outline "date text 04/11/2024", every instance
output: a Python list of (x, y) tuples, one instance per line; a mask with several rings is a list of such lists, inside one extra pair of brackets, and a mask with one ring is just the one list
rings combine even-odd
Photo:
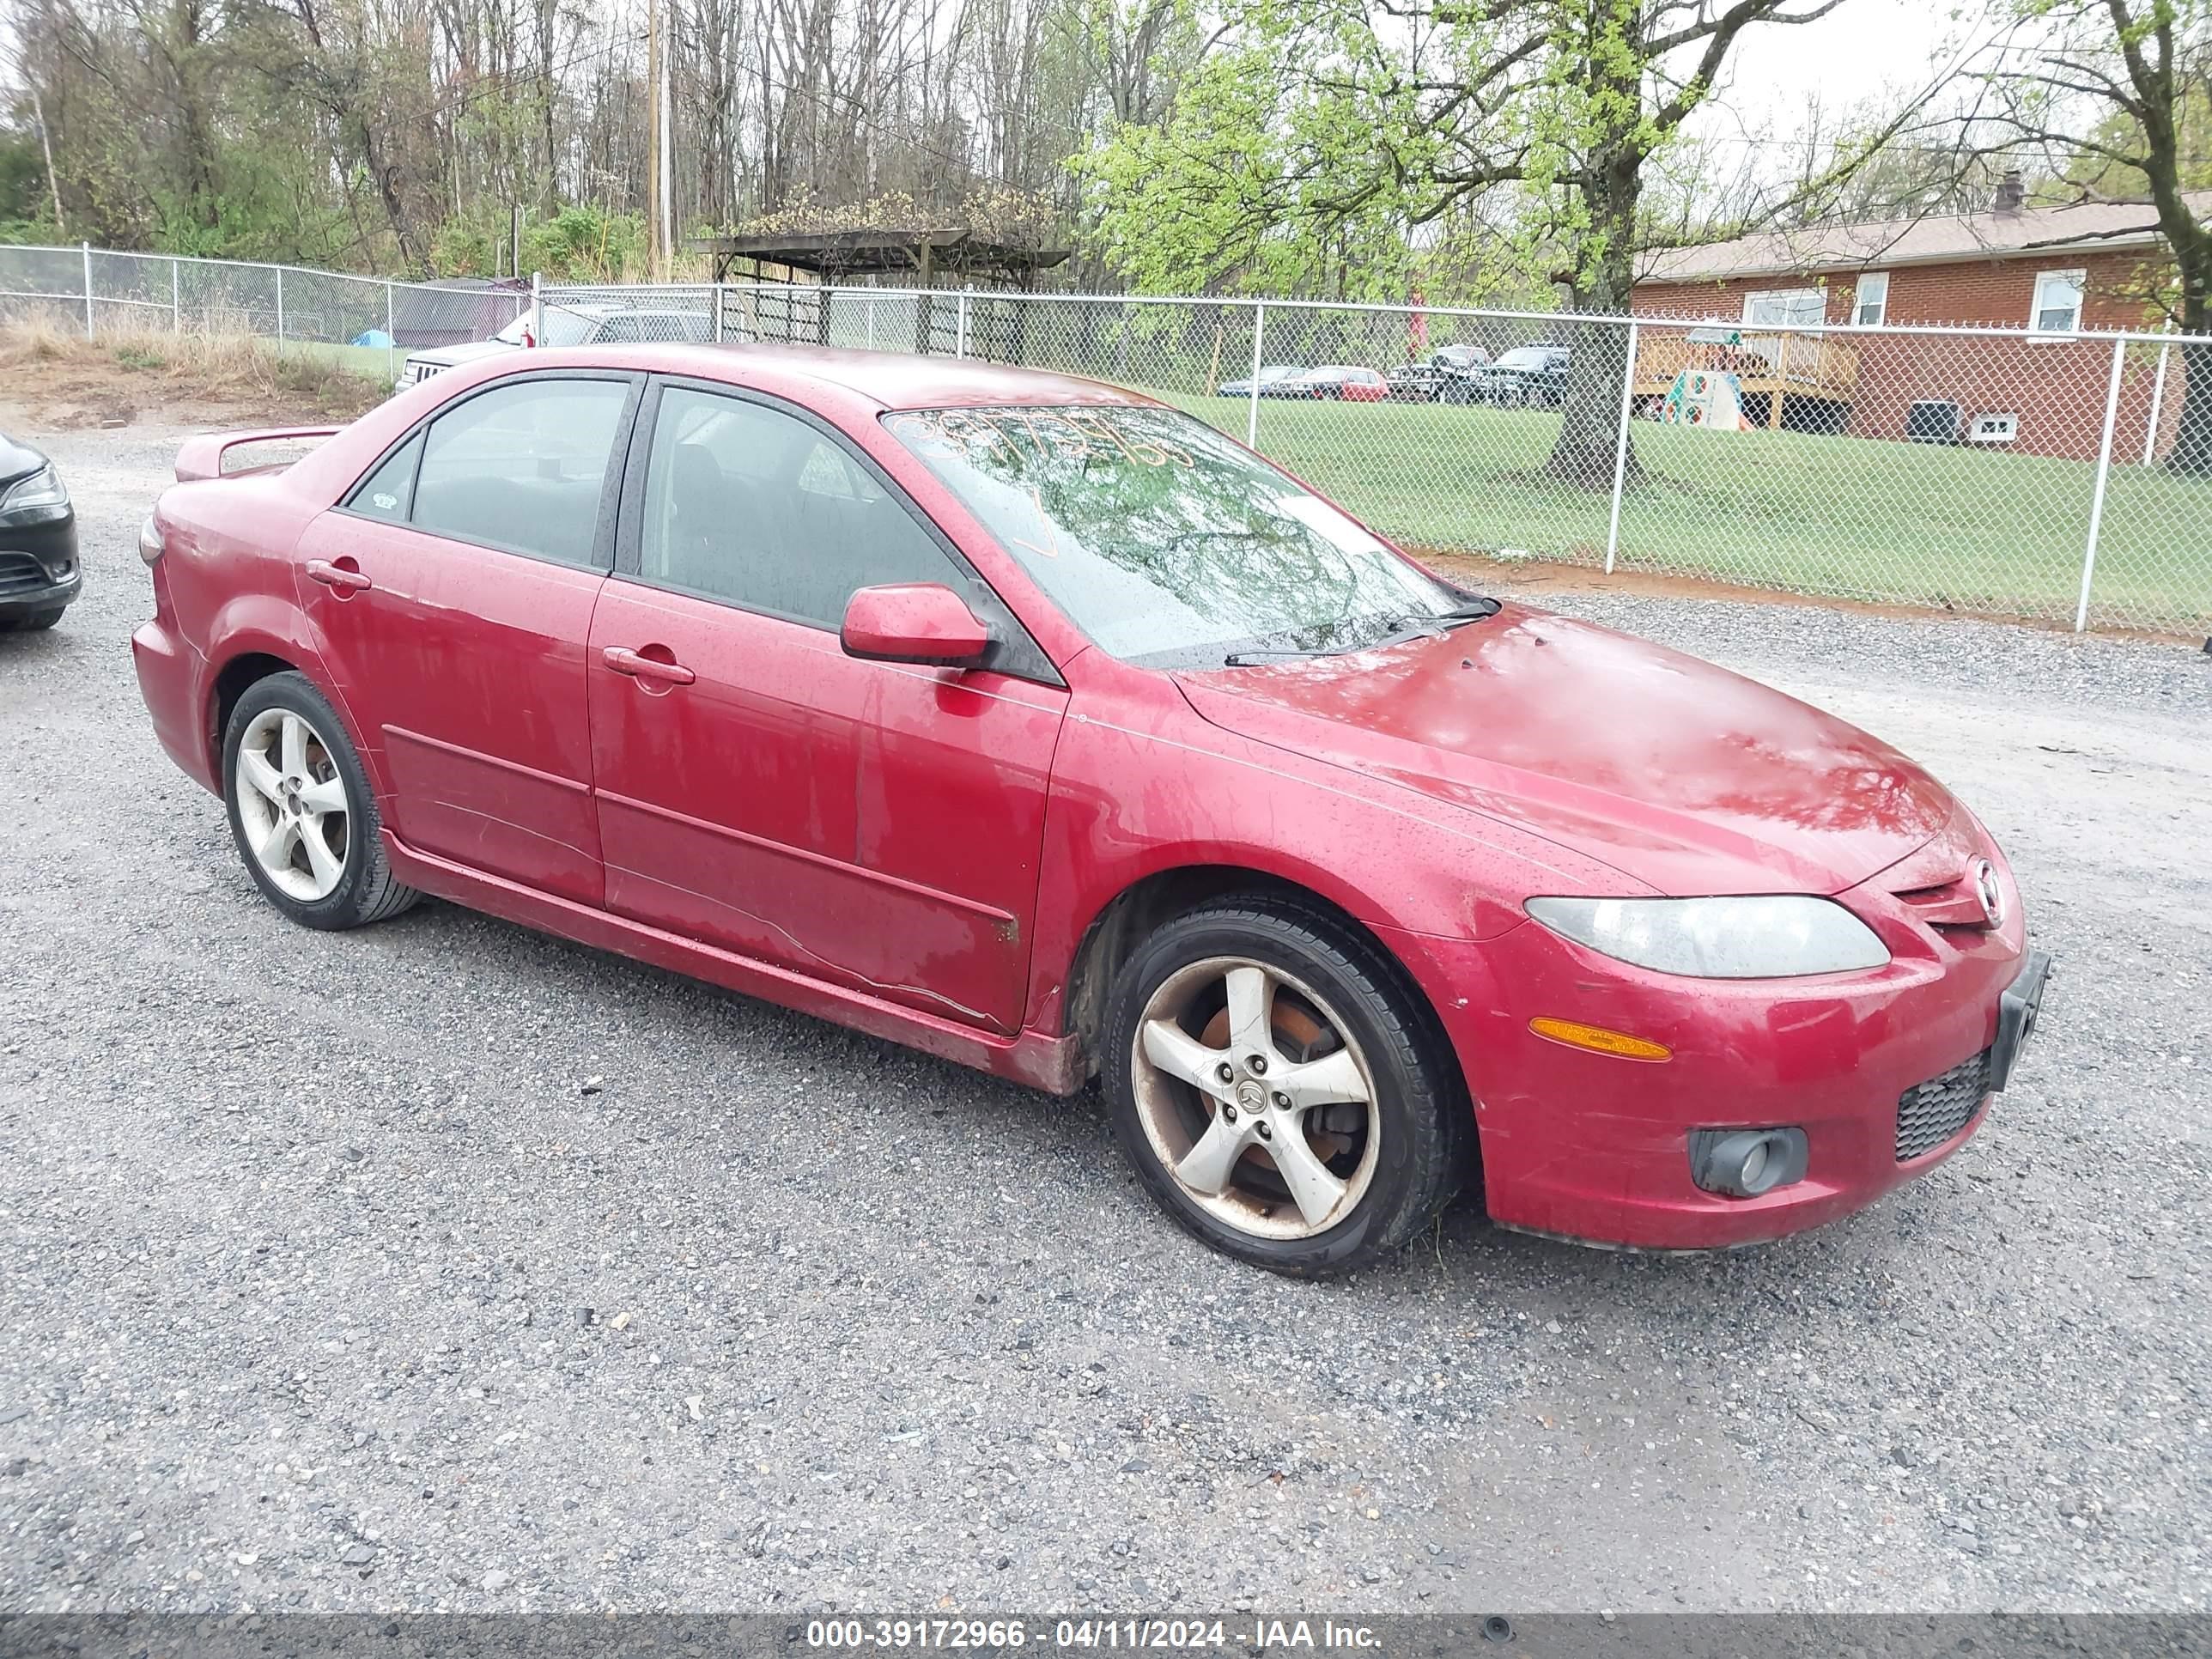
[(808, 1647), (828, 1650), (916, 1649), (1002, 1650), (1048, 1644), (1058, 1649), (1165, 1651), (1214, 1650), (1233, 1644), (1249, 1651), (1306, 1650), (1361, 1650), (1378, 1648), (1381, 1636), (1370, 1626), (1334, 1620), (1257, 1619), (1233, 1623), (1221, 1619), (1061, 1619), (1037, 1621), (1036, 1630), (1024, 1620), (941, 1618), (921, 1619), (839, 1619), (811, 1620), (805, 1630)]

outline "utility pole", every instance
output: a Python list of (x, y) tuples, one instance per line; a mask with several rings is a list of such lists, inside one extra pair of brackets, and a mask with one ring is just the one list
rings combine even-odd
[(648, 0), (648, 167), (647, 199), (649, 276), (655, 283), (665, 280), (666, 254), (663, 234), (662, 161), (663, 52), (660, 29), (661, 0)]
[(47, 127), (43, 116), (42, 101), (34, 82), (31, 87), (35, 119), (39, 128), (42, 149), (56, 221), (58, 234), (65, 236), (66, 228)]
[[(672, 36), (663, 44), (659, 64), (658, 150), (661, 260), (657, 280), (668, 282), (676, 246), (677, 218), (673, 195), (672, 139), (672, 100), (670, 97), (675, 41)], [(672, 26), (674, 21), (672, 10), (669, 20)]]

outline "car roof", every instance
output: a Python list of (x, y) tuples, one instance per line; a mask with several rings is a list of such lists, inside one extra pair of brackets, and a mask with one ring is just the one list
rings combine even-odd
[(1158, 407), (1157, 399), (1106, 382), (1068, 374), (957, 358), (811, 346), (665, 343), (542, 349), (532, 356), (549, 367), (562, 365), (624, 368), (746, 384), (764, 370), (762, 378), (809, 382), (858, 394), (890, 410), (1019, 405), (1112, 404)]

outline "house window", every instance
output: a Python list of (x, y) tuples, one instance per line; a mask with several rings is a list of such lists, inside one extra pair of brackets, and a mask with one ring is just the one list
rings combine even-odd
[(2038, 334), (2057, 335), (2077, 333), (2081, 325), (2086, 274), (2082, 270), (2046, 270), (2036, 275), (2030, 326)]
[(1745, 296), (1743, 320), (1747, 325), (1778, 327), (1819, 327), (1826, 322), (1826, 296), (1825, 289), (1816, 287), (1752, 292)]
[(1888, 272), (1864, 272), (1859, 277), (1856, 292), (1852, 319), (1855, 325), (1877, 326), (1885, 323), (1889, 281)]

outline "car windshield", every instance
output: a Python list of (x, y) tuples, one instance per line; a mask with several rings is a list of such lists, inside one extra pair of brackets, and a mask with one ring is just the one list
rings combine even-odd
[(1419, 622), (1462, 611), (1468, 599), (1398, 556), (1354, 522), (1206, 424), (1174, 410), (1143, 406), (980, 408), (890, 414), (885, 425), (969, 508), (1037, 585), (1102, 648), (1121, 659), (1152, 667), (1214, 665), (1239, 653), (1298, 654), (1358, 648)]
[(1507, 351), (1498, 361), (1498, 367), (1514, 369), (1543, 370), (1550, 365), (1551, 355), (1545, 348), (1524, 347)]

